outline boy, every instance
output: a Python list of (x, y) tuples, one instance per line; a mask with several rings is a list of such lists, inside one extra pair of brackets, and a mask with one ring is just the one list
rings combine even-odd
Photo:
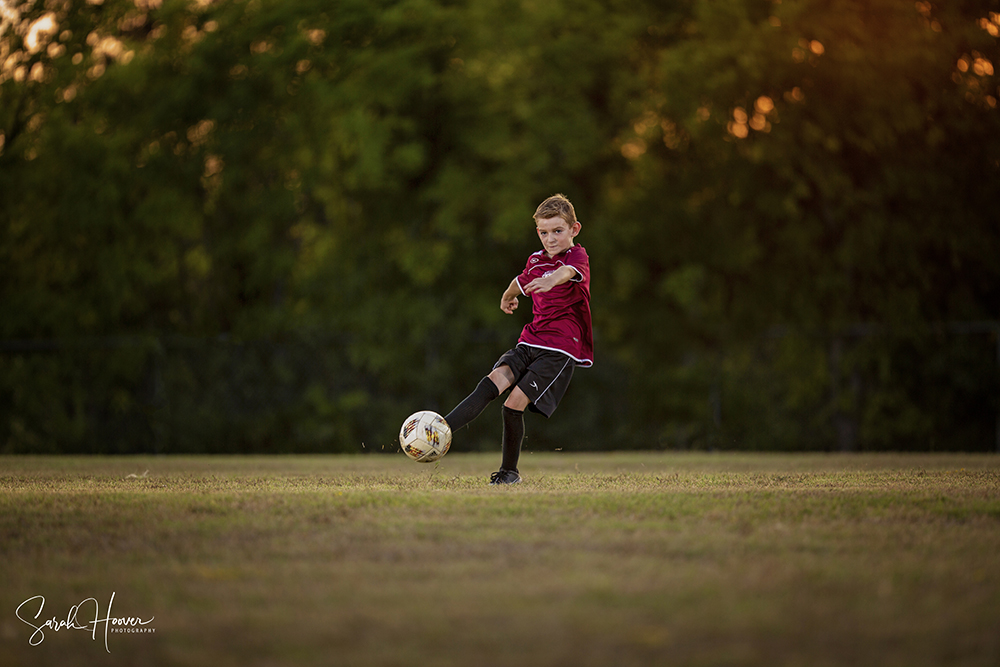
[(445, 417), (453, 433), (475, 419), (485, 407), (507, 389), (513, 387), (503, 406), (502, 462), (500, 469), (491, 476), (490, 484), (513, 484), (521, 481), (517, 466), (524, 433), (523, 414), (526, 408), (550, 417), (567, 389), (576, 366), (590, 367), (593, 363), (589, 260), (585, 249), (573, 241), (582, 228), (572, 204), (564, 195), (557, 194), (541, 202), (533, 216), (543, 249), (529, 256), (523, 272), (513, 279), (501, 298), (500, 309), (511, 315), (518, 306), (518, 296), (522, 294), (532, 299), (533, 320), (524, 327), (515, 348), (502, 355), (489, 375), (481, 380), (477, 388)]

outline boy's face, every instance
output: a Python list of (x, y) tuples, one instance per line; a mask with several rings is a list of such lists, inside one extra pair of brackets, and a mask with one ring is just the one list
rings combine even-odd
[(553, 217), (536, 220), (536, 230), (544, 249), (550, 258), (567, 250), (574, 245), (574, 239), (581, 229), (581, 224), (577, 222), (571, 225), (560, 217)]

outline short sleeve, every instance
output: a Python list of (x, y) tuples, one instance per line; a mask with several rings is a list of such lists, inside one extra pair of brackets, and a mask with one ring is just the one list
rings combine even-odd
[(576, 282), (588, 282), (590, 273), (589, 266), (589, 258), (585, 249), (579, 245), (574, 245), (566, 255), (564, 259), (565, 264), (574, 269), (578, 274), (570, 280)]

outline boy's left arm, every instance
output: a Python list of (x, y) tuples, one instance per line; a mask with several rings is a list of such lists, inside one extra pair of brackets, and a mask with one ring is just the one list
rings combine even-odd
[(537, 292), (542, 293), (547, 292), (559, 285), (568, 282), (578, 275), (577, 270), (570, 266), (563, 266), (546, 276), (534, 279), (524, 287), (525, 294), (531, 294)]

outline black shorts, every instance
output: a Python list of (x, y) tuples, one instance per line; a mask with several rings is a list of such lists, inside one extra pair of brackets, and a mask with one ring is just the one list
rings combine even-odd
[(515, 375), (515, 383), (530, 400), (529, 409), (548, 417), (553, 413), (564, 395), (571, 381), (576, 363), (567, 354), (525, 345), (519, 345), (501, 356), (495, 365), (494, 369), (506, 364)]

